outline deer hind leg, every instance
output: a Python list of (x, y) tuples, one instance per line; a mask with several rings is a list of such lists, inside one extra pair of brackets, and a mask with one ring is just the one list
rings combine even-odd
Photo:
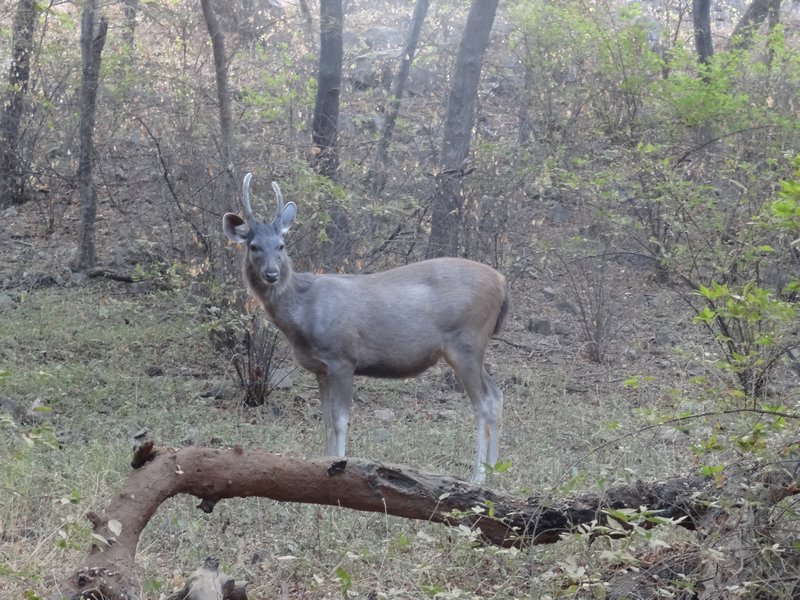
[(349, 422), (349, 415), (353, 391), (353, 372), (329, 370), (328, 374), (318, 374), (317, 379), (320, 393), (321, 409), (326, 435), (325, 453), (329, 456), (346, 457), (346, 441)]
[(477, 439), (476, 446), (475, 461), (472, 480), (476, 483), (484, 483), (486, 478), (486, 463), (492, 467), (496, 465), (499, 454), (499, 435), (502, 407), (502, 392), (485, 369), (483, 365), (483, 357), (460, 357), (456, 355), (448, 355), (447, 360), (451, 365), (466, 391), (474, 410)]

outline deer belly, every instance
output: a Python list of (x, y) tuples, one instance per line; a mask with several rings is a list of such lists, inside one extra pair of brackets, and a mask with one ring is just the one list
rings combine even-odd
[(366, 377), (379, 377), (389, 379), (404, 379), (407, 377), (415, 377), (431, 368), (436, 362), (413, 365), (390, 365), (378, 363), (363, 366), (359, 365), (356, 369), (356, 375), (362, 375)]
[(356, 366), (355, 375), (364, 376), (379, 378), (404, 378), (413, 377), (419, 375), (438, 362), (439, 356), (433, 356), (415, 357), (410, 360), (387, 360), (363, 361)]

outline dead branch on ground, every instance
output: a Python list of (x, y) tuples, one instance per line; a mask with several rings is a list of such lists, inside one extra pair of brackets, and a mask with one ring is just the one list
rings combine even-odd
[(664, 518), (679, 520), (680, 525), (693, 530), (708, 512), (718, 491), (709, 480), (700, 477), (674, 478), (662, 482), (625, 484), (612, 487), (603, 494), (584, 493), (562, 500), (543, 494), (524, 499), (477, 486), (452, 477), (421, 472), (410, 467), (360, 459), (308, 459), (284, 456), (261, 450), (194, 448), (175, 449), (155, 448), (150, 441), (137, 450), (132, 463), (135, 469), (102, 514), (89, 513), (96, 541), (83, 562), (63, 585), (62, 597), (75, 598), (136, 599), (134, 560), (140, 534), (161, 504), (174, 495), (189, 494), (201, 499), (198, 508), (210, 513), (221, 499), (236, 497), (263, 497), (281, 501), (330, 505), (440, 523), (451, 526), (465, 526), (478, 530), (484, 542), (506, 547), (555, 542), (564, 533), (593, 522), (605, 523), (605, 510), (646, 508)]

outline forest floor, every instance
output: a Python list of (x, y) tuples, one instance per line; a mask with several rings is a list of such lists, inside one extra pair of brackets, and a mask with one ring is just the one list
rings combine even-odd
[[(323, 443), (317, 391), (312, 377), (292, 367), (285, 347), (278, 350), (292, 382), (273, 391), (264, 407), (246, 407), (232, 373), (232, 354), (215, 347), (214, 331), (221, 326), (218, 308), (187, 267), (167, 276), (144, 267), (138, 284), (76, 276), (68, 269), (76, 216), (66, 208), (51, 232), (43, 202), (4, 210), (0, 224), (0, 486), (0, 585), (7, 597), (48, 597), (91, 544), (91, 529), (84, 514), (102, 509), (129, 472), (133, 436), (145, 429), (156, 444), (260, 447), (296, 456), (317, 455)], [(487, 361), (505, 396), (501, 457), (512, 468), (493, 477), (490, 485), (521, 496), (544, 492), (558, 497), (578, 489), (599, 490), (620, 481), (651, 480), (696, 473), (700, 462), (692, 444), (709, 437), (722, 421), (698, 421), (693, 429), (649, 426), (672, 415), (710, 411), (736, 396), (681, 300), (671, 289), (656, 282), (650, 266), (625, 260), (607, 263), (600, 278), (582, 279), (579, 271), (541, 266), (510, 275), (514, 305), (506, 327), (491, 346)], [(379, 515), (253, 499), (224, 501), (209, 515), (196, 511), (194, 498), (175, 498), (164, 504), (146, 530), (137, 554), (144, 598), (159, 598), (178, 588), (207, 555), (219, 556), (223, 570), (248, 583), (253, 598), (477, 598), (558, 597), (604, 585), (586, 568), (597, 550), (580, 534), (555, 545), (520, 551), (476, 546), (471, 532)], [(355, 393), (349, 444), (351, 454), (469, 478), (475, 437), (469, 404), (440, 365), (417, 379), (402, 381), (359, 379)], [(130, 274), (156, 242), (113, 207), (100, 206), (98, 255), (105, 269)], [(693, 534), (664, 527), (650, 538), (610, 541), (603, 568), (616, 572), (630, 555), (641, 565), (658, 554), (697, 548)], [(607, 296), (601, 314), (609, 317), (603, 364), (591, 361), (582, 333), (581, 309), (601, 284)], [(796, 384), (788, 377), (776, 379), (775, 392), (786, 404), (797, 402)], [(553, 247), (578, 232), (579, 224), (546, 227)]]

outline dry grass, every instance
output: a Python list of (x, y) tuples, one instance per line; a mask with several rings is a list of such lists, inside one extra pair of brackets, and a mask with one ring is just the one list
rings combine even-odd
[[(276, 391), (264, 407), (246, 409), (235, 397), (216, 401), (208, 394), (226, 378), (227, 358), (214, 353), (199, 311), (185, 291), (133, 296), (118, 288), (99, 285), (85, 288), (33, 292), (16, 308), (3, 311), (0, 339), (6, 376), (0, 380), (0, 395), (25, 408), (36, 399), (51, 410), (52, 428), (1, 421), (0, 458), (0, 577), (6, 598), (48, 596), (64, 573), (80, 561), (91, 538), (85, 512), (101, 509), (128, 473), (132, 435), (144, 427), (159, 444), (179, 446), (189, 438), (196, 444), (258, 446), (295, 455), (314, 454), (323, 442), (313, 379), (298, 371), (293, 389)], [(144, 597), (156, 599), (174, 589), (207, 555), (219, 556), (223, 569), (248, 582), (254, 598), (339, 598), (344, 594), (364, 598), (505, 598), (571, 595), (567, 559), (587, 560), (593, 551), (581, 536), (562, 544), (520, 552), (475, 546), (472, 533), (385, 516), (255, 499), (222, 502), (210, 516), (195, 509), (196, 498), (178, 497), (165, 504), (145, 531), (137, 555)], [(646, 423), (646, 413), (637, 413), (635, 407), (664, 405), (668, 387), (654, 381), (634, 389), (608, 367), (573, 361), (554, 366), (499, 343), (492, 353), (497, 378), (506, 393), (502, 459), (512, 461), (512, 470), (495, 476), (494, 485), (514, 493), (543, 492), (562, 494), (571, 488), (596, 489), (619, 480), (664, 476), (693, 469), (686, 439), (664, 440), (655, 431), (626, 436)], [(435, 369), (419, 379), (402, 382), (362, 380), (358, 383), (351, 433), (350, 453), (468, 477), (474, 436), (467, 398), (443, 385), (445, 369)], [(394, 410), (396, 419), (379, 421), (386, 409)], [(669, 540), (674, 534), (666, 530), (656, 535)], [(155, 365), (164, 374), (151, 377)]]

